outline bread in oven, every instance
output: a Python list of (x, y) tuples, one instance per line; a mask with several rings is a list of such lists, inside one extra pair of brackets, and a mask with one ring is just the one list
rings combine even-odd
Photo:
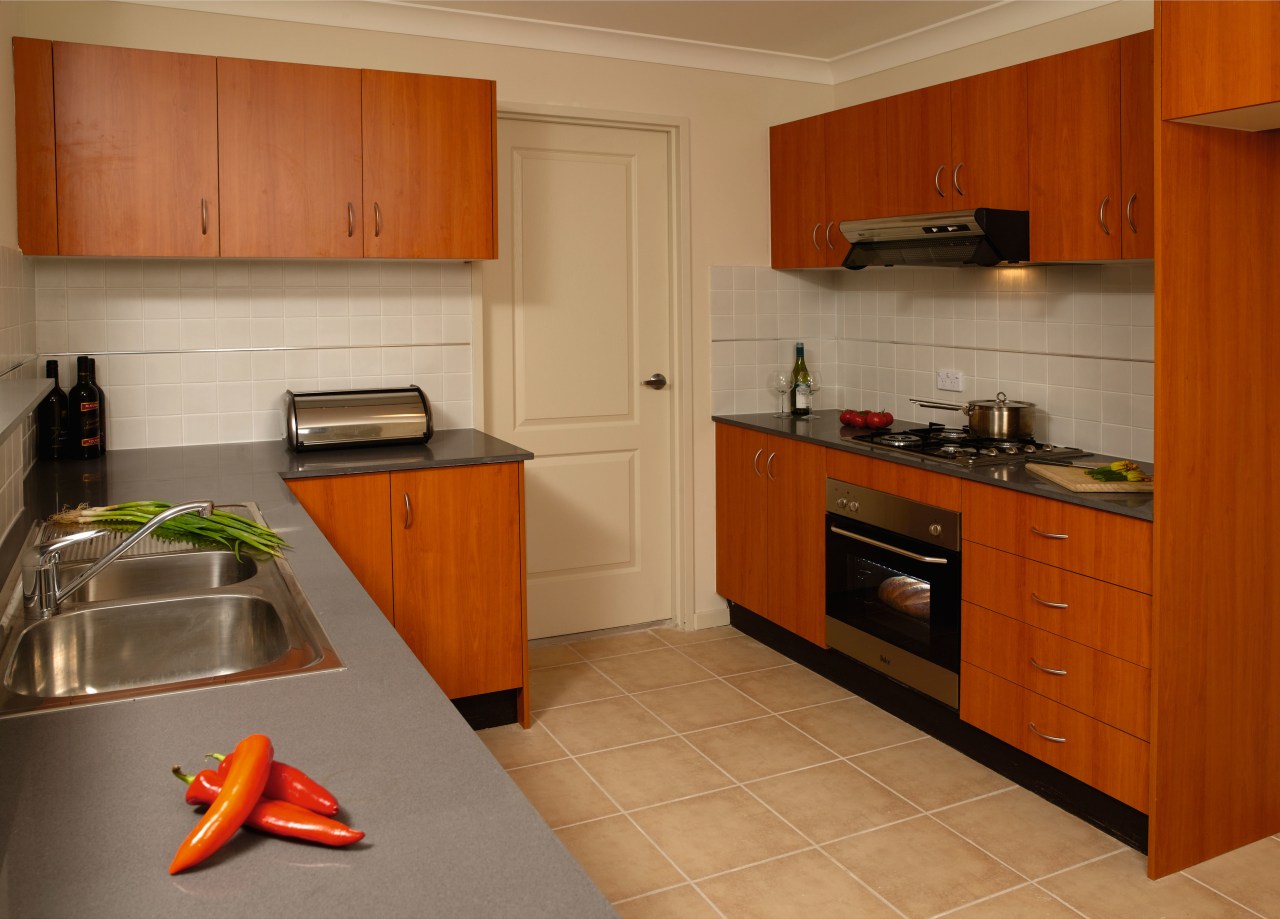
[(878, 589), (878, 595), (881, 601), (893, 609), (917, 619), (928, 621), (930, 617), (930, 586), (926, 581), (903, 575), (889, 578), (882, 582)]

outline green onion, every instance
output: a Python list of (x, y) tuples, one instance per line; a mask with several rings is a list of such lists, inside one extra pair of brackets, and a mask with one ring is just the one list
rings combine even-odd
[[(160, 539), (231, 550), (239, 557), (243, 548), (271, 556), (279, 556), (289, 544), (271, 529), (232, 512), (215, 508), (210, 517), (201, 517), (195, 512), (180, 515), (161, 524), (151, 534)], [(172, 504), (159, 501), (136, 501), (101, 507), (84, 505), (63, 511), (50, 517), (50, 521), (61, 525), (102, 527), (123, 532), (135, 531), (158, 514), (170, 508)]]

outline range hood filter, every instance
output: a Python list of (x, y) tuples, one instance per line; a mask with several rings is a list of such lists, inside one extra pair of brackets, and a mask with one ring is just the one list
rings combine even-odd
[(1029, 260), (1029, 212), (981, 208), (971, 211), (940, 213), (909, 217), (841, 222), (840, 231), (852, 245), (842, 264), (845, 268), (856, 270), (867, 267), (900, 265), (937, 267), (986, 266), (1023, 262)]

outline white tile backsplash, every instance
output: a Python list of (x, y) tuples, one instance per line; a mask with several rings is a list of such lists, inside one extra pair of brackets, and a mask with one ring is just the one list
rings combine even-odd
[(278, 439), (284, 435), (284, 391), (419, 385), (431, 398), (435, 426), (446, 430), (473, 424), (471, 264), (459, 262), (22, 258), (17, 252), (17, 272), (30, 272), (27, 325), (10, 308), (11, 297), (0, 299), (0, 357), (25, 354), (59, 359), (63, 389), (73, 385), (76, 355), (95, 356), (99, 383), (108, 395), (109, 449)]
[[(1037, 405), (1036, 435), (1052, 442), (1149, 461), (1153, 458), (1154, 271), (1150, 261), (1099, 265), (1033, 266), (987, 270), (907, 268), (781, 272), (759, 267), (717, 266), (710, 270), (713, 412), (736, 413), (775, 410), (780, 402), (765, 380), (772, 369), (791, 366), (795, 341), (805, 342), (807, 365), (822, 374), (825, 385), (815, 398), (817, 408), (887, 408), (900, 418), (957, 424), (956, 413), (925, 410), (908, 401), (911, 397), (949, 402), (995, 398), (997, 391)], [(966, 379), (963, 393), (936, 390), (936, 370), (960, 370)]]

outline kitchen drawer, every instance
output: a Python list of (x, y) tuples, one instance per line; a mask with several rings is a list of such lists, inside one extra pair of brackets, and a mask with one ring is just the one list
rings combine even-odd
[(1026, 559), (966, 540), (963, 546), (962, 596), (965, 600), (1147, 668), (1150, 664), (1151, 599), (1150, 595)]
[(1144, 741), (1037, 694), (971, 664), (961, 662), (961, 716), (963, 720), (1144, 813), (1148, 812), (1149, 765), (1149, 745)]
[(963, 605), (961, 659), (1142, 739), (1149, 740), (1150, 710), (1150, 670), (1101, 652), (967, 602)]
[(1149, 594), (1152, 588), (1152, 530), (1150, 522), (1000, 488), (967, 482), (963, 484), (963, 532), (965, 539)]
[(826, 449), (826, 473), (828, 477), (885, 492), (945, 509), (960, 511), (962, 502), (962, 480), (954, 477), (833, 449)]

